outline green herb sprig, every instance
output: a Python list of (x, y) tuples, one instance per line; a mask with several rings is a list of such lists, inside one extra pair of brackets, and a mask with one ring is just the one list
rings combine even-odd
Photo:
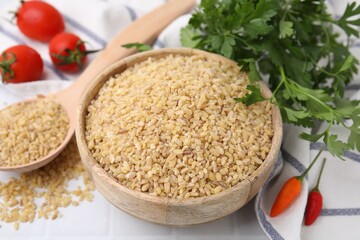
[[(346, 10), (340, 18), (335, 18), (327, 12), (325, 1), (321, 0), (202, 0), (199, 7), (192, 16), (187, 26), (181, 30), (181, 36), (182, 44), (187, 47), (197, 48), (220, 54), (239, 63), (242, 69), (248, 72), (251, 83), (248, 87), (249, 93), (241, 98), (235, 98), (236, 101), (249, 105), (260, 101), (269, 100), (280, 108), (284, 122), (307, 127), (313, 127), (316, 121), (325, 122), (327, 126), (324, 132), (316, 135), (301, 133), (300, 138), (314, 142), (322, 139), (331, 153), (341, 158), (345, 151), (352, 149), (360, 150), (360, 112), (359, 101), (350, 101), (344, 97), (345, 86), (352, 80), (357, 71), (358, 61), (352, 54), (349, 49), (352, 38), (359, 38), (359, 32), (357, 28), (360, 24), (360, 6), (355, 3), (348, 4)], [(267, 76), (273, 93), (270, 99), (264, 99), (256, 82), (262, 76)], [(346, 142), (339, 140), (337, 135), (330, 130), (336, 125), (340, 125), (350, 133)], [(343, 31), (347, 37), (347, 41), (341, 41), (339, 31)]]
[(142, 52), (151, 50), (153, 48), (150, 45), (142, 43), (134, 42), (136, 43), (130, 43), (122, 45), (122, 47), (129, 49), (134, 48), (139, 52)]

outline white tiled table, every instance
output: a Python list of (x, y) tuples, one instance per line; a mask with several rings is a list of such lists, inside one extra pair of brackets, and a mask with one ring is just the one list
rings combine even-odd
[(54, 221), (50, 220), (36, 219), (33, 223), (21, 224), (19, 230), (15, 231), (12, 224), (0, 223), (0, 239), (3, 240), (64, 240), (145, 240), (190, 240), (194, 239), (205, 240), (263, 240), (267, 238), (259, 226), (254, 211), (253, 201), (238, 211), (224, 218), (209, 223), (188, 227), (169, 227), (142, 221), (127, 214), (110, 204), (102, 195), (95, 191), (95, 197), (93, 202), (83, 202), (77, 207), (72, 206), (60, 210), (63, 215), (63, 217)]

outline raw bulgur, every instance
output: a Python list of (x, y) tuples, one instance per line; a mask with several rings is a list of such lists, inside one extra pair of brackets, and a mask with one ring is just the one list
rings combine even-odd
[(170, 55), (163, 58), (150, 58), (127, 69), (121, 74), (111, 77), (100, 90), (88, 107), (85, 134), (87, 144), (93, 156), (105, 170), (126, 187), (152, 195), (177, 199), (207, 196), (218, 193), (237, 184), (248, 177), (260, 166), (270, 150), (273, 133), (272, 125), (271, 104), (267, 101), (248, 106), (235, 102), (233, 98), (244, 96), (248, 82), (246, 75), (235, 66), (196, 55), (192, 56)]
[(64, 140), (69, 128), (69, 123), (66, 112), (61, 105), (48, 99), (40, 99), (40, 100), (29, 102), (24, 102), (10, 106), (0, 111), (0, 166), (15, 166), (30, 163), (38, 160), (48, 155), (51, 151), (56, 149)]
[[(32, 222), (37, 218), (41, 218), (54, 220), (60, 217), (59, 209), (67, 207), (71, 204), (77, 207), (82, 200), (92, 201), (93, 197), (92, 191), (96, 188), (95, 187), (83, 165), (81, 162), (75, 139), (72, 139), (66, 148), (51, 162), (44, 167), (31, 172), (22, 174), (17, 178), (13, 178), (6, 182), (0, 182), (0, 221), (8, 223), (14, 223), (14, 228), (16, 231), (19, 227), (19, 223)], [(72, 189), (69, 189), (69, 182), (81, 178), (83, 182), (72, 182)]]

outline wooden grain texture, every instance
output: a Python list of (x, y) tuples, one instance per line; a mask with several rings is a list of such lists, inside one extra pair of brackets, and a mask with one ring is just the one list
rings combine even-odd
[[(76, 109), (80, 101), (80, 97), (83, 92), (99, 73), (116, 61), (134, 53), (136, 49), (127, 49), (122, 47), (123, 44), (137, 42), (151, 44), (155, 41), (158, 35), (172, 22), (177, 18), (191, 10), (195, 4), (195, 0), (171, 0), (143, 16), (135, 21), (114, 37), (89, 65), (72, 85), (66, 89), (50, 96), (49, 97), (53, 100), (60, 103), (65, 109), (69, 118), (69, 130), (62, 144), (56, 149), (50, 152), (49, 155), (35, 162), (22, 165), (8, 167), (4, 166), (0, 166), (0, 171), (4, 171), (27, 172), (42, 167), (51, 161), (63, 150), (70, 140), (74, 133), (75, 121), (75, 115)], [(35, 101), (38, 99), (30, 99), (29, 101)]]
[[(119, 183), (101, 167), (92, 156), (87, 146), (85, 139), (85, 117), (87, 113), (87, 108), (105, 82), (109, 79), (109, 77), (122, 72), (127, 68), (150, 57), (157, 58), (170, 54), (193, 55), (202, 55), (226, 64), (236, 65), (236, 63), (221, 56), (198, 50), (182, 48), (176, 48), (172, 49), (164, 49), (151, 51), (134, 55), (126, 58), (115, 63), (99, 75), (84, 94), (77, 112), (76, 127), (75, 131), (81, 158), (84, 164), (92, 177), (97, 188), (104, 197), (117, 207), (138, 218), (162, 224), (180, 226), (198, 224), (214, 220), (225, 216), (237, 210), (253, 198), (267, 179), (272, 170), (278, 155), (280, 149), (282, 137), (282, 122), (279, 110), (274, 105), (272, 108), (272, 115), (274, 134), (270, 151), (268, 155), (261, 166), (249, 177), (235, 186), (217, 194), (205, 197), (179, 200), (151, 196), (148, 194), (129, 189), (123, 186)], [(271, 93), (264, 83), (260, 83), (264, 96), (270, 96)]]

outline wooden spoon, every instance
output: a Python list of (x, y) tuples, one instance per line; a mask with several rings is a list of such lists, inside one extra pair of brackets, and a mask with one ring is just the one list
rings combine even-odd
[[(178, 17), (190, 11), (195, 4), (195, 0), (171, 0), (135, 21), (116, 36), (106, 47), (90, 64), (73, 84), (66, 89), (47, 97), (61, 104), (64, 108), (68, 115), (69, 121), (69, 130), (62, 144), (46, 156), (34, 162), (22, 165), (14, 166), (0, 166), (0, 171), (5, 171), (24, 172), (33, 170), (41, 167), (53, 160), (64, 148), (67, 145), (74, 133), (75, 121), (75, 113), (82, 93), (93, 79), (103, 70), (114, 62), (135, 52), (135, 50), (126, 49), (122, 47), (123, 44), (136, 42), (152, 44), (163, 29)], [(36, 101), (39, 99), (31, 99), (25, 101)]]

